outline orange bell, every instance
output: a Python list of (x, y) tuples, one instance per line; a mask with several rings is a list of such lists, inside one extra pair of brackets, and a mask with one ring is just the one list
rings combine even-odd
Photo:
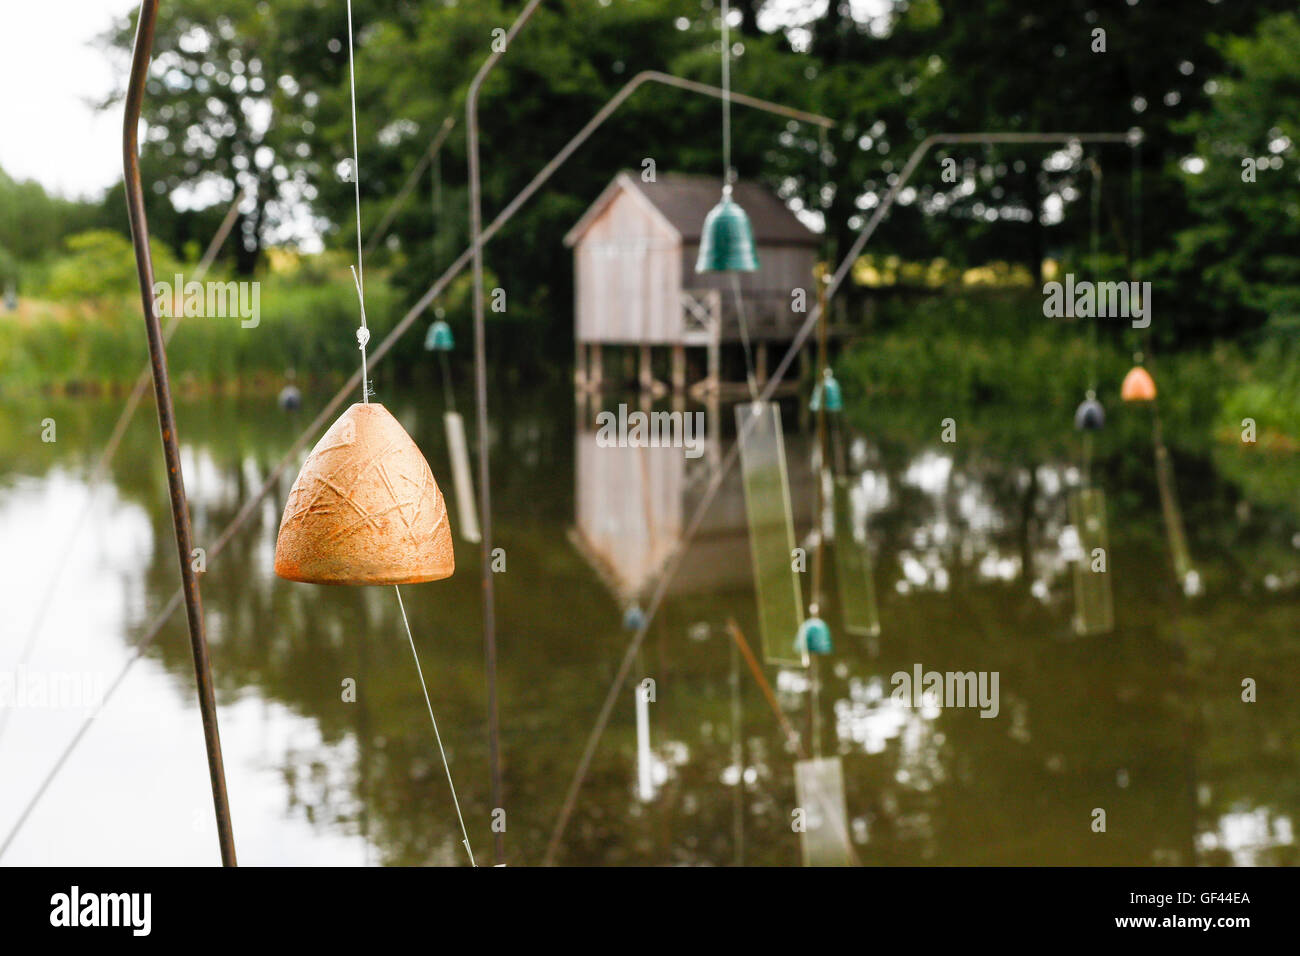
[(381, 403), (354, 404), (329, 428), (308, 456), (289, 494), (278, 535), (274, 568), (278, 576), (298, 582), (329, 584), (410, 584), (447, 578), (454, 572), (454, 556), (447, 507), (426, 460), (406, 431)]
[(1156, 398), (1156, 386), (1150, 374), (1140, 365), (1136, 365), (1127, 374), (1123, 381), (1121, 388), (1121, 399), (1126, 402), (1151, 402)]

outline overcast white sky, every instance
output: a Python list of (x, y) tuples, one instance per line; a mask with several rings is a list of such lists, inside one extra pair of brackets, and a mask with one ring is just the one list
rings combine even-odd
[(125, 68), (91, 45), (91, 40), (110, 26), (114, 18), (139, 6), (134, 0), (39, 0), (33, 3), (5, 0), (0, 38), (0, 167), (17, 179), (35, 179), (47, 188), (67, 196), (95, 196), (121, 177), (121, 109), (98, 113), (89, 104), (121, 81), (114, 73)]

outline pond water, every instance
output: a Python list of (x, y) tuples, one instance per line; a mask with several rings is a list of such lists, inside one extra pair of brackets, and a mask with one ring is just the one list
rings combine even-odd
[[(1234, 449), (1171, 447), (1198, 593), (1184, 594), (1172, 570), (1147, 431), (1127, 431), (1098, 454), (1098, 482), (1107, 492), (1114, 631), (1076, 638), (1066, 492), (1078, 476), (1068, 409), (989, 409), (951, 445), (940, 440), (941, 410), (858, 410), (845, 437), (854, 480), (867, 502), (882, 633), (875, 642), (841, 633), (832, 561), (827, 612), (836, 650), (818, 666), (820, 752), (841, 757), (852, 850), (862, 864), (1283, 864), (1300, 862), (1293, 831), (1300, 809), (1299, 539), (1293, 466), (1258, 482)], [(236, 840), (241, 864), (465, 864), (460, 834), (393, 592), (386, 588), (327, 588), (283, 582), (271, 571), (276, 529), (298, 463), (201, 577)], [(603, 448), (594, 437), (594, 414), (562, 387), (493, 395), (494, 531), (507, 565), (496, 577), (507, 861), (539, 864), (588, 735), (629, 641), (624, 606), (653, 588), (734, 429), (730, 408), (708, 421), (710, 447), (697, 460), (676, 449)], [(0, 735), (0, 840), (179, 583), (156, 422), (147, 402), (128, 431), (107, 480), (92, 489), (87, 479), (120, 407), (119, 399), (32, 399), (5, 403), (0, 436), (0, 665), (11, 694)], [(739, 478), (731, 475), (671, 583), (591, 766), (556, 858), (560, 864), (799, 865), (794, 753), (725, 627), (733, 617), (755, 649), (760, 642)], [(5, 864), (216, 864), (218, 856), (184, 615), (176, 614), (112, 696), (2, 858)], [(490, 863), (492, 840), (477, 546), (458, 540), (455, 577), (402, 590), (478, 863)], [(282, 414), (271, 399), (204, 398), (177, 402), (197, 545), (210, 545), (312, 416)], [(893, 675), (916, 670), (997, 672), (998, 712), (895, 699)], [(451, 496), (440, 392), (415, 388), (390, 403)], [(786, 441), (799, 541), (806, 542), (812, 516), (808, 416), (786, 402)], [(777, 705), (811, 748), (808, 671), (767, 667)], [(633, 682), (654, 679), (641, 772)], [(57, 442), (40, 441), (44, 418), (57, 420)], [(998, 441), (999, 423), (1036, 423)], [(1257, 702), (1242, 701), (1245, 680), (1254, 681)]]

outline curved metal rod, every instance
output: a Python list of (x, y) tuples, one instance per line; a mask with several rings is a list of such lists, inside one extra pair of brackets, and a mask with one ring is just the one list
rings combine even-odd
[(210, 775), (216, 823), (223, 865), (236, 866), (236, 859), (218, 727), (218, 722), (197, 572), (191, 564), (193, 541), (168, 373), (165, 346), (153, 295), (154, 278), (139, 161), (138, 131), (155, 30), (158, 0), (142, 0), (124, 111), (123, 140), (124, 177), (127, 209), (137, 268), (171, 503), (173, 520)]
[[(631, 640), (589, 737), (559, 814), (545, 853), (544, 866), (552, 864), (599, 742), (650, 626), (688, 548), (721, 486), (723, 479), (738, 458), (741, 442), (752, 426), (749, 418), (721, 464), (711, 477), (703, 495), (672, 552), (664, 564), (664, 571), (646, 608), (642, 624)], [(916, 147), (894, 183), (857, 236), (825, 287), (825, 301), (829, 301), (847, 276), (852, 266), (927, 152), (935, 145), (965, 143), (1014, 143), (1123, 142), (1135, 146), (1135, 130), (1124, 133), (986, 133), (938, 134), (928, 137)], [(761, 404), (769, 401), (820, 318), (822, 307), (820, 301), (809, 313), (757, 400)]]
[[(500, 49), (494, 49), (475, 75), (469, 87), (466, 103), (466, 126), (470, 199), (470, 235), (473, 277), (473, 309), (481, 538), (481, 562), (485, 665), (486, 670), (492, 805), (495, 809), (502, 807), (502, 792), (496, 676), (495, 616), (492, 559), (492, 527), (490, 489), (484, 294), (483, 279), (481, 192), (477, 111), (478, 97), (482, 84), (523, 25), (531, 18), (542, 0), (530, 0), (509, 28)], [(503, 833), (494, 827), (494, 863), (504, 863)]]
[[(637, 74), (615, 93), (595, 115), (546, 166), (489, 227), (485, 238), (489, 238), (499, 223), (509, 218), (532, 194), (621, 104), (646, 83), (656, 83), (685, 91), (721, 99), (725, 90), (709, 84), (654, 70), (645, 70)], [(420, 162), (398, 192), (370, 241), (367, 254), (381, 242), (402, 204), (408, 199), (416, 181), (427, 166), (428, 162), (441, 148), (453, 121), (449, 116), (443, 123)], [(732, 104), (741, 105), (825, 129), (835, 128), (836, 121), (821, 115), (800, 110), (778, 103), (731, 91)]]

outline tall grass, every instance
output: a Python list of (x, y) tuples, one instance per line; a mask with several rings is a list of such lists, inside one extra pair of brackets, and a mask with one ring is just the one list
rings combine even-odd
[[(169, 367), (176, 386), (228, 390), (246, 389), (282, 377), (289, 368), (305, 378), (332, 378), (351, 373), (359, 361), (355, 336), (360, 314), (350, 278), (296, 275), (268, 277), (260, 283), (260, 320), (256, 327), (243, 328), (239, 316), (183, 318), (168, 348)], [(0, 390), (18, 391), (124, 387), (132, 383), (148, 358), (138, 297), (115, 295), (71, 305), (25, 299), (16, 314), (0, 315)], [(387, 329), (398, 305), (396, 293), (377, 276), (367, 283), (367, 313), (372, 327)]]

